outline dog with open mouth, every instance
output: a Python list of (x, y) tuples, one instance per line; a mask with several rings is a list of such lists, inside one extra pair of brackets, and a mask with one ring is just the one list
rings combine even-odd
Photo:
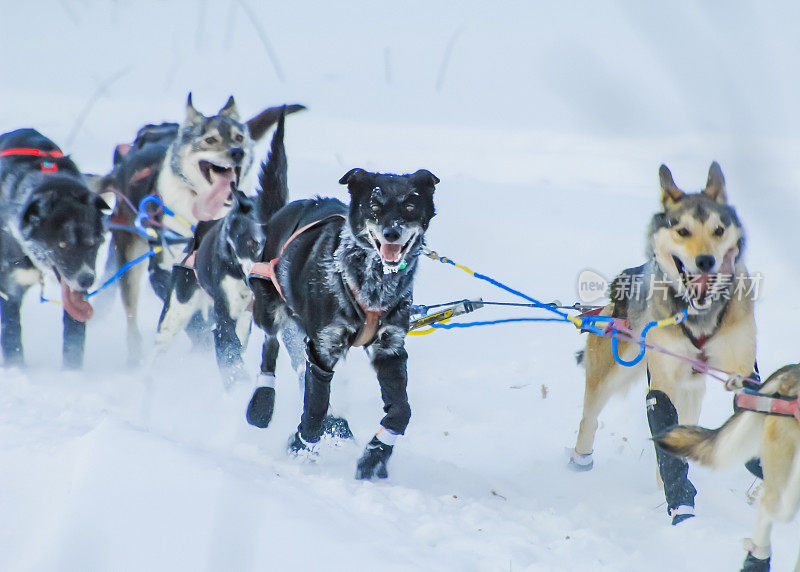
[[(98, 182), (99, 190), (115, 189), (136, 205), (147, 195), (157, 195), (163, 203), (165, 209), (154, 212), (151, 218), (157, 229), (162, 225), (183, 236), (190, 237), (194, 226), (201, 221), (208, 221), (224, 217), (233, 204), (231, 185), (252, 197), (256, 191), (253, 169), (255, 147), (283, 114), (290, 114), (306, 108), (297, 104), (269, 108), (247, 121), (242, 121), (232, 96), (215, 116), (205, 116), (195, 108), (189, 93), (183, 124), (165, 123), (143, 127), (132, 144), (120, 145), (115, 149), (113, 171)], [(138, 264), (124, 275), (120, 283), (127, 320), (129, 362), (138, 363), (141, 357), (141, 338), (137, 321), (139, 286), (145, 267)], [(182, 247), (166, 248), (150, 259), (148, 270), (152, 287), (163, 302), (168, 298), (172, 267), (182, 259)], [(118, 268), (147, 252), (149, 243), (138, 235), (118, 229), (113, 234), (113, 244)], [(197, 312), (186, 329), (196, 345), (203, 345), (209, 334), (208, 325)], [(126, 204), (120, 203), (114, 214), (114, 221), (131, 226), (136, 216)], [(163, 216), (163, 210), (168, 210), (177, 216)]]
[(0, 136), (0, 343), (6, 365), (22, 365), (24, 361), (21, 333), (20, 308), (24, 295), (30, 287), (51, 277), (59, 283), (64, 311), (63, 364), (69, 368), (79, 368), (83, 362), (86, 322), (93, 316), (93, 307), (84, 297), (98, 277), (96, 266), (99, 252), (106, 239), (104, 221), (113, 206), (113, 194), (104, 197), (90, 190), (85, 179), (74, 162), (52, 141), (33, 129), (20, 129)]
[[(364, 479), (388, 477), (387, 464), (397, 437), (405, 432), (411, 413), (407, 395), (407, 353), (403, 344), (409, 328), (413, 283), (425, 233), (434, 214), (433, 193), (439, 179), (425, 169), (406, 175), (372, 173), (354, 168), (339, 180), (348, 187), (351, 199), (349, 207), (336, 199), (324, 198), (295, 201), (280, 209), (268, 220), (262, 263), (251, 272), (251, 284), (254, 294), (254, 321), (266, 332), (258, 386), (247, 409), (247, 420), (254, 426), (267, 427), (274, 407), (274, 376), (278, 348), (277, 335), (293, 328), (301, 333), (290, 338), (306, 341), (303, 364), (304, 400), (300, 425), (290, 440), (289, 452), (313, 456), (324, 432), (352, 437), (345, 420), (327, 417), (334, 366), (353, 347), (366, 346), (381, 389), (385, 415), (357, 465), (356, 478)], [(264, 211), (281, 206), (275, 200)], [(290, 354), (303, 354), (302, 350), (289, 348)]]
[[(687, 193), (678, 188), (667, 166), (660, 167), (661, 209), (652, 217), (648, 232), (647, 262), (639, 267), (625, 270), (610, 285), (610, 302), (599, 314), (627, 321), (631, 331), (638, 335), (649, 322), (664, 320), (685, 311), (686, 317), (682, 323), (650, 330), (646, 340), (675, 354), (745, 376), (750, 375), (756, 364), (756, 331), (753, 304), (757, 290), (744, 265), (743, 254), (745, 235), (736, 211), (727, 201), (725, 182), (720, 166), (715, 162), (710, 166), (706, 187), (698, 193)], [(583, 414), (569, 466), (576, 470), (590, 470), (593, 465), (593, 447), (600, 412), (613, 394), (624, 391), (635, 381), (646, 374), (649, 386), (646, 401), (647, 416), (652, 435), (678, 423), (695, 424), (698, 420), (705, 388), (704, 372), (677, 358), (647, 348), (643, 361), (632, 367), (621, 366), (613, 357), (611, 338), (589, 334), (585, 350), (578, 355), (585, 368), (585, 388)], [(659, 485), (663, 487), (672, 524), (677, 524), (693, 516), (696, 490), (688, 478), (688, 464), (656, 447)], [(629, 361), (640, 352), (639, 344), (619, 341), (621, 359)]]

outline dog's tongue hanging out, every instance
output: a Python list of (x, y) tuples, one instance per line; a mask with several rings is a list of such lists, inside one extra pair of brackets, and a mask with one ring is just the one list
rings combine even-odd
[(402, 245), (398, 244), (390, 244), (382, 243), (380, 249), (380, 253), (382, 258), (386, 261), (391, 263), (395, 263), (399, 260), (402, 248)]
[(199, 195), (192, 208), (192, 213), (198, 221), (205, 221), (212, 220), (220, 217), (220, 212), (231, 196), (231, 185), (235, 175), (232, 168), (224, 171), (214, 173), (213, 178), (212, 188), (206, 193)]
[(85, 292), (71, 290), (67, 284), (62, 281), (61, 285), (62, 297), (62, 301), (65, 311), (75, 320), (81, 322), (85, 322), (92, 318), (93, 314), (93, 308), (90, 303), (85, 300)]

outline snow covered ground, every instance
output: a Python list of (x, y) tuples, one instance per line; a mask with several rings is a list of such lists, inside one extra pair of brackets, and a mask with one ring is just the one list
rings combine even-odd
[[(545, 300), (574, 301), (578, 273), (588, 267), (608, 276), (641, 262), (646, 224), (657, 203), (657, 167), (666, 161), (682, 187), (702, 187), (710, 160), (721, 161), (730, 195), (749, 233), (749, 267), (765, 276), (758, 312), (759, 363), (764, 373), (798, 359), (793, 319), (800, 310), (796, 294), (800, 162), (797, 62), (800, 7), (795, 3), (636, 3), (403, 2), (385, 6), (372, 2), (101, 2), (66, 0), (3, 4), (0, 21), (0, 131), (32, 125), (62, 144), (87, 171), (107, 172), (114, 144), (128, 140), (144, 122), (180, 119), (189, 89), (198, 108), (211, 114), (233, 92), (245, 116), (280, 102), (304, 102), (310, 110), (287, 119), (291, 195), (347, 195), (335, 181), (353, 166), (401, 173), (427, 167), (441, 178), (429, 243), (436, 250)], [(0, 394), (0, 570), (736, 570), (756, 512), (746, 499), (753, 481), (743, 469), (717, 474), (693, 467), (698, 518), (671, 528), (655, 480), (655, 462), (644, 413), (644, 381), (626, 397), (612, 402), (602, 416), (592, 473), (567, 472), (564, 448), (573, 444), (582, 402), (582, 374), (572, 356), (584, 341), (571, 327), (553, 324), (497, 326), (408, 338), (412, 424), (397, 446), (386, 482), (364, 483), (352, 479), (355, 461), (381, 418), (378, 385), (362, 353), (353, 351), (334, 378), (334, 408), (349, 418), (359, 443), (325, 450), (319, 463), (307, 466), (287, 459), (283, 449), (299, 418), (301, 395), (286, 358), (280, 361), (276, 415), (268, 431), (247, 426), (243, 413), (252, 387), (224, 391), (211, 355), (189, 353), (188, 339), (179, 340), (166, 362), (136, 370), (126, 369), (122, 309), (118, 300), (90, 323), (85, 373), (60, 371), (60, 310), (30, 298), (23, 312), (28, 369), (2, 371)], [(415, 299), (422, 304), (469, 297), (509, 299), (456, 270), (424, 261)], [(797, 520), (773, 531), (774, 570), (788, 570), (797, 556)], [(730, 398), (711, 380), (701, 423), (716, 426), (730, 413)], [(140, 314), (147, 341), (151, 344), (159, 307), (148, 291)], [(255, 333), (246, 358), (257, 369), (261, 336)], [(506, 315), (486, 308), (473, 316), (485, 319)]]

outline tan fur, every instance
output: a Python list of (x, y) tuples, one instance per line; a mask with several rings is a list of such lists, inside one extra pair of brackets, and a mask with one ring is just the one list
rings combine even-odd
[[(715, 468), (729, 465), (736, 461), (751, 457), (756, 449), (760, 452), (764, 479), (758, 514), (752, 538), (745, 540), (746, 547), (760, 558), (764, 558), (770, 554), (769, 540), (772, 522), (789, 522), (797, 512), (800, 501), (800, 423), (793, 418), (766, 415), (747, 411), (741, 411), (734, 414), (720, 429), (712, 430), (696, 427), (679, 426), (656, 438), (658, 444), (670, 451)], [(800, 391), (800, 364), (784, 367), (772, 374), (761, 389), (761, 393), (777, 393), (787, 396), (797, 396)], [(800, 556), (794, 569), (800, 572)]]
[[(698, 421), (706, 388), (705, 376), (694, 373), (689, 363), (649, 349), (641, 363), (633, 367), (621, 366), (613, 360), (610, 340), (589, 333), (584, 354), (585, 374), (584, 406), (574, 452), (584, 455), (592, 452), (600, 412), (612, 395), (628, 388), (648, 370), (651, 376), (651, 389), (663, 391), (675, 406), (681, 423), (694, 424)], [(662, 207), (667, 217), (676, 222), (668, 227), (655, 228), (650, 237), (651, 256), (672, 285), (678, 285), (682, 279), (672, 256), (678, 256), (685, 264), (687, 271), (696, 273), (695, 260), (699, 254), (713, 255), (717, 261), (722, 261), (727, 253), (736, 248), (743, 234), (738, 225), (722, 225), (720, 215), (711, 208), (704, 221), (685, 208), (687, 201), (709, 200), (722, 205), (726, 200), (724, 180), (718, 164), (712, 163), (706, 188), (697, 195), (688, 195), (677, 187), (668, 169), (663, 165), (659, 173)], [(701, 352), (693, 345), (680, 326), (670, 326), (649, 330), (648, 341), (679, 355), (694, 359), (705, 357), (710, 365), (745, 376), (752, 372), (756, 349), (755, 322), (752, 297), (736, 296), (730, 300), (718, 329), (716, 321), (709, 327), (701, 322), (687, 326), (695, 337), (713, 334)], [(662, 291), (654, 291), (641, 306), (634, 308), (632, 303), (617, 307), (619, 302), (613, 302), (604, 308), (601, 315), (627, 317), (634, 332), (640, 332), (647, 323), (671, 317), (675, 311)], [(623, 357), (629, 360), (638, 353), (638, 345), (620, 343)], [(733, 270), (735, 274), (747, 274), (743, 262), (737, 262)], [(679, 231), (686, 228), (690, 236), (682, 236)], [(725, 230), (721, 235), (716, 232), (721, 225)]]

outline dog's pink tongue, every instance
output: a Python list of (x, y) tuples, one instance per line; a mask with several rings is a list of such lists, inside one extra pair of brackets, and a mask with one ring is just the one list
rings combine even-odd
[(710, 275), (709, 273), (702, 273), (697, 275), (693, 281), (694, 286), (697, 290), (700, 300), (704, 299), (707, 292)]
[(231, 183), (235, 177), (232, 169), (221, 173), (213, 173), (214, 183), (210, 191), (198, 197), (192, 208), (192, 214), (200, 221), (212, 220), (219, 217), (221, 211), (230, 197), (231, 191)]
[(84, 299), (85, 293), (80, 291), (72, 291), (66, 283), (61, 282), (62, 297), (62, 301), (65, 311), (75, 320), (81, 322), (85, 322), (92, 318), (93, 314), (93, 308), (90, 303)]
[(385, 261), (393, 263), (399, 261), (400, 255), (402, 249), (402, 245), (398, 244), (385, 244), (384, 242), (381, 246), (380, 252), (381, 256)]

